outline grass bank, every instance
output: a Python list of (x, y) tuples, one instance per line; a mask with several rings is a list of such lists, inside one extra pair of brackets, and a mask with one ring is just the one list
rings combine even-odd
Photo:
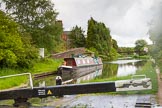
[(62, 64), (63, 60), (61, 59), (43, 59), (40, 61), (36, 62), (34, 66), (32, 66), (34, 67), (28, 70), (29, 71), (33, 74), (38, 73), (47, 72), (56, 71), (58, 67)]
[[(40, 73), (47, 72), (56, 71), (58, 67), (62, 62), (64, 60), (60, 59), (43, 59), (35, 62), (33, 67), (29, 69), (12, 69), (6, 68), (0, 69), (0, 76), (4, 76), (9, 75), (17, 74), (30, 72), (32, 75), (36, 73)], [(25, 83), (28, 82), (28, 76), (19, 76), (15, 77), (2, 79), (0, 79), (0, 90), (1, 90), (17, 86), (23, 85), (27, 84)]]
[[(147, 62), (141, 69), (137, 70), (136, 75), (141, 75), (145, 74), (148, 78), (151, 78), (152, 84), (152, 89), (150, 90), (134, 91), (127, 91), (121, 92), (109, 93), (112, 94), (153, 94), (157, 93), (158, 87), (157, 77), (154, 65), (153, 64), (151, 61), (147, 61)], [(128, 76), (121, 77), (117, 77), (107, 78), (101, 79), (97, 78), (89, 81), (87, 82), (98, 82), (109, 81), (124, 80), (131, 79), (132, 75), (128, 75)]]

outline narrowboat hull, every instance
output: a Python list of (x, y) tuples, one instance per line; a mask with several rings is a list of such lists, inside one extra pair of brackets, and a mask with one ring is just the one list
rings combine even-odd
[[(97, 71), (102, 69), (103, 67), (103, 65), (101, 59), (98, 59), (97, 63), (96, 61), (92, 59), (91, 61), (89, 57), (89, 64), (85, 64), (85, 66), (83, 63), (83, 66), (80, 62), (80, 65), (72, 66), (60, 66), (58, 70), (58, 75), (61, 76), (63, 81), (66, 81), (72, 79), (76, 79), (91, 73), (96, 71), (97, 73)], [(88, 62), (88, 59), (86, 58), (83, 58), (83, 60), (86, 59)], [(79, 58), (79, 60), (82, 60), (82, 59)], [(76, 62), (78, 59), (75, 59)]]
[(102, 63), (101, 65), (97, 65), (87, 66), (74, 67), (70, 68), (64, 67), (60, 67), (62, 68), (61, 71), (60, 77), (61, 76), (63, 81), (69, 80), (72, 79), (76, 79), (83, 76), (88, 74), (99, 70), (103, 68), (103, 67)]

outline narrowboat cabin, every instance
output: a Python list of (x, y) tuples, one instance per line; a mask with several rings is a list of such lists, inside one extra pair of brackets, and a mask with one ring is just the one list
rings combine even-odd
[(101, 58), (89, 57), (84, 57), (82, 56), (80, 57), (64, 58), (64, 62), (63, 65), (58, 68), (58, 75), (61, 76), (64, 81), (67, 80), (69, 80), (69, 78), (77, 78), (85, 75), (95, 71), (103, 68), (103, 64)]

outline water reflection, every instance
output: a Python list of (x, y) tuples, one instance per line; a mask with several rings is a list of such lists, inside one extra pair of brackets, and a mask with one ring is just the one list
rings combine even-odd
[(102, 75), (97, 78), (107, 78), (112, 77), (117, 75), (118, 65), (119, 64), (113, 64), (107, 63), (109, 64), (104, 64), (103, 66), (103, 70)]
[(137, 70), (141, 68), (146, 62), (147, 61), (137, 60), (116, 60), (118, 61), (106, 62), (104, 64), (103, 73), (101, 77), (102, 78), (106, 78), (104, 77), (108, 78), (116, 76), (118, 77), (122, 76), (126, 76), (131, 74), (135, 74)]
[(44, 77), (43, 77), (39, 79), (36, 79), (32, 82), (34, 82), (34, 86), (37, 87), (42, 84), (44, 83), (42, 82), (45, 82), (45, 86), (52, 86), (56, 85), (56, 81), (55, 80), (56, 76), (50, 75), (52, 76)]
[[(102, 74), (103, 68), (99, 68), (101, 69), (96, 69), (96, 70), (88, 74), (83, 75), (85, 74), (83, 74), (74, 78), (73, 76), (67, 78), (67, 76), (65, 80), (63, 76), (63, 80), (62, 78), (64, 84), (66, 84), (79, 83), (83, 81), (87, 81), (95, 78), (98, 76), (101, 76)], [(56, 76), (50, 76), (46, 77), (34, 80), (34, 86), (37, 87), (41, 85), (48, 86), (52, 86), (56, 85), (56, 81), (55, 80)], [(45, 85), (43, 84), (45, 81)]]
[(110, 62), (104, 62), (106, 63), (119, 64), (125, 64), (138, 62), (143, 60), (138, 60), (134, 59), (132, 60), (118, 60)]
[(122, 76), (126, 76), (131, 74), (135, 74), (137, 69), (138, 68), (133, 65), (119, 65), (117, 75), (115, 75), (119, 77)]
[(80, 77), (76, 79), (75, 83), (81, 83), (79, 82), (90, 80), (96, 78), (97, 76), (101, 76), (102, 74), (102, 69), (97, 69), (97, 70), (84, 76), (80, 76)]
[[(63, 78), (63, 81), (71, 80), (70, 84), (71, 83), (80, 83), (81, 81), (85, 81), (90, 80), (95, 78), (99, 78), (99, 79), (115, 77), (126, 76), (131, 74), (135, 74), (137, 70), (141, 68), (146, 62), (147, 61), (137, 60), (118, 60), (116, 61), (108, 62), (104, 62), (103, 67), (104, 68), (97, 69), (94, 71), (90, 73), (85, 75), (77, 76), (76, 78), (70, 77), (69, 78), (65, 80)], [(37, 80), (33, 81), (35, 82), (34, 85), (37, 86), (39, 85), (39, 83), (44, 81), (46, 82), (46, 86), (51, 86), (56, 85), (55, 82), (55, 77), (57, 76), (49, 76), (51, 77), (44, 78)]]

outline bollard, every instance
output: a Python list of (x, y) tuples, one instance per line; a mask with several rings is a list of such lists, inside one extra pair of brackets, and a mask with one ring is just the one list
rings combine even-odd
[[(61, 76), (56, 76), (56, 85), (62, 85), (62, 80)], [(58, 94), (57, 98), (58, 97), (59, 98), (64, 96), (62, 94)]]
[(62, 80), (61, 76), (56, 76), (56, 85), (62, 85)]

